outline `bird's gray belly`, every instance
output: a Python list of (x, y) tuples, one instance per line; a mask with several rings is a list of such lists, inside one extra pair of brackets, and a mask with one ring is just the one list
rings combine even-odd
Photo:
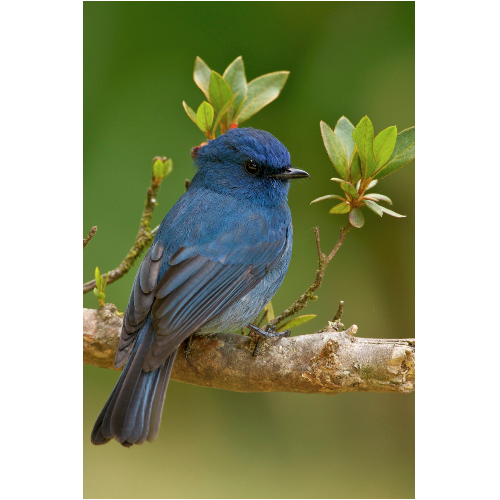
[(254, 320), (276, 293), (286, 275), (291, 255), (292, 243), (288, 240), (282, 258), (274, 268), (268, 273), (263, 278), (254, 289), (233, 304), (221, 314), (208, 323), (195, 333), (200, 334), (231, 332), (236, 332), (245, 327)]

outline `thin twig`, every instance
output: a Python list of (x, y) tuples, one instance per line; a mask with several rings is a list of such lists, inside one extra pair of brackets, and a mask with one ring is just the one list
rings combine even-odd
[(335, 321), (339, 321), (341, 318), (343, 313), (344, 301), (340, 301), (339, 303), (339, 307), (332, 321), (335, 322)]
[[(339, 303), (339, 307), (331, 323), (330, 321), (329, 323), (335, 331), (341, 331), (345, 330), (345, 328), (344, 324), (340, 321), (343, 313), (344, 301), (340, 301)], [(357, 329), (357, 325), (353, 325), (356, 326), (356, 331)]]
[(327, 258), (324, 265), (324, 269), (328, 265), (331, 260), (336, 254), (345, 239), (346, 236), (349, 231), (353, 226), (349, 224), (348, 226), (344, 226), (340, 228), (340, 236), (336, 244)]
[(317, 248), (320, 265), (323, 260), (324, 260), (325, 256), (326, 255), (322, 253), (321, 248), (320, 240), (319, 227), (315, 227), (314, 230), (316, 241)]
[(319, 264), (314, 283), (303, 293), (299, 299), (294, 302), (291, 306), (278, 316), (268, 323), (263, 329), (265, 330), (272, 326), (278, 327), (287, 318), (295, 314), (306, 307), (308, 301), (317, 299), (314, 292), (318, 289), (322, 282), (326, 268), (341, 246), (345, 239), (347, 234), (352, 226), (350, 225), (340, 227), (340, 235), (336, 244), (328, 256), (327, 256), (321, 251), (319, 231), (318, 227), (314, 228), (319, 260)]
[(85, 249), (87, 245), (92, 238), (95, 234), (97, 230), (97, 226), (93, 226), (90, 231), (88, 235), (84, 240), (83, 238), (83, 249)]
[(267, 320), (268, 316), (268, 314), (267, 309), (265, 309), (260, 319), (257, 321), (256, 326), (260, 327), (264, 321), (265, 320)]
[[(135, 243), (119, 266), (115, 269), (103, 275), (103, 280), (108, 277), (107, 284), (109, 285), (125, 275), (129, 271), (143, 251), (152, 243), (159, 226), (152, 230), (150, 228), (151, 222), (156, 204), (156, 200), (160, 187), (161, 183), (158, 179), (152, 178), (152, 182), (147, 192), (147, 196), (144, 209), (141, 218), (139, 230), (136, 237)], [(83, 284), (83, 294), (87, 293), (92, 290), (96, 285), (95, 279)]]

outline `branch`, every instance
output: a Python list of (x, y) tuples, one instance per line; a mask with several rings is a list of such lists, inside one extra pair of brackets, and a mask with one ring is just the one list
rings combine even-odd
[[(250, 337), (232, 334), (217, 334), (206, 336), (196, 336), (193, 340), (193, 348), (190, 358), (191, 366), (186, 362), (182, 348), (174, 366), (172, 379), (197, 385), (241, 392), (289, 392), (334, 394), (344, 392), (388, 392), (409, 393), (415, 390), (415, 339), (369, 339), (357, 338), (351, 335), (357, 331), (354, 325), (345, 332), (337, 332), (330, 322), (327, 328), (314, 334), (264, 341), (260, 356), (252, 357), (255, 343)], [(83, 344), (84, 364), (113, 369), (114, 357), (123, 322), (114, 305), (108, 304), (97, 310), (83, 309)]]
[[(159, 226), (150, 231), (150, 226), (156, 204), (156, 200), (161, 184), (161, 178), (155, 178), (153, 174), (151, 185), (148, 189), (144, 209), (141, 218), (139, 230), (136, 237), (135, 243), (119, 266), (115, 269), (103, 275), (104, 281), (108, 276), (107, 283), (109, 285), (125, 275), (132, 267), (145, 248), (149, 247), (154, 239), (155, 235), (158, 230)], [(83, 294), (87, 293), (94, 289), (97, 283), (93, 280), (83, 284)], [(161, 157), (155, 157), (154, 161)]]
[(88, 235), (84, 240), (83, 238), (83, 249), (85, 249), (89, 242), (95, 234), (97, 230), (97, 226), (93, 226), (90, 231)]
[(322, 282), (326, 268), (341, 246), (345, 239), (347, 234), (352, 227), (350, 224), (340, 228), (340, 235), (338, 240), (334, 247), (327, 257), (321, 250), (319, 231), (318, 227), (314, 228), (318, 253), (319, 264), (314, 283), (303, 293), (299, 299), (294, 302), (291, 306), (278, 316), (269, 322), (264, 329), (274, 326), (278, 327), (287, 318), (295, 314), (306, 307), (308, 300), (316, 300), (314, 293), (319, 287)]

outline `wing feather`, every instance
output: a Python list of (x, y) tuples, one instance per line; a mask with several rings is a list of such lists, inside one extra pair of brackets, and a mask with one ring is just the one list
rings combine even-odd
[(140, 266), (134, 281), (128, 305), (124, 315), (122, 330), (115, 358), (115, 369), (123, 366), (127, 360), (134, 345), (137, 333), (146, 320), (155, 298), (154, 289), (156, 286), (161, 266), (161, 258), (165, 249), (164, 245), (158, 242), (151, 247)]
[(143, 369), (149, 371), (158, 368), (170, 353), (187, 337), (219, 315), (255, 287), (270, 269), (269, 262), (277, 263), (283, 254), (286, 242), (285, 237), (276, 241), (260, 243), (252, 247), (241, 247), (235, 251), (228, 252), (218, 260), (200, 255), (200, 252), (184, 248), (179, 249), (170, 261), (177, 263), (171, 266), (157, 285), (155, 301), (152, 308), (152, 317), (155, 333), (155, 339), (144, 360)]
[(154, 340), (146, 355), (142, 366), (145, 372), (160, 367), (184, 339), (210, 322), (255, 287), (269, 271), (275, 267), (283, 255), (288, 235), (286, 227), (279, 233), (269, 234), (268, 224), (259, 219), (261, 226), (255, 225), (255, 233), (248, 233), (248, 226), (238, 223), (230, 230), (222, 231), (214, 238), (202, 239), (202, 243), (192, 244), (190, 240), (200, 238), (200, 234), (187, 232), (186, 243), (173, 248), (160, 242), (167, 240), (164, 235), (155, 242), (145, 257), (137, 273), (124, 317), (122, 332), (115, 359), (115, 367), (123, 366), (130, 354), (136, 340), (136, 335), (151, 313), (154, 330)]

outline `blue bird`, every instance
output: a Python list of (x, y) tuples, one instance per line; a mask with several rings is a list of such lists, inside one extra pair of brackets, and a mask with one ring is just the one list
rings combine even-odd
[(113, 438), (125, 447), (156, 439), (158, 434), (167, 386), (179, 345), (194, 333), (234, 332), (250, 324), (274, 295), (283, 281), (290, 261), (292, 249), (292, 222), (287, 200), (290, 179), (308, 177), (307, 172), (291, 167), (288, 149), (270, 133), (250, 128), (232, 129), (193, 152), (197, 172), (189, 188), (164, 218), (153, 243), (137, 272), (126, 311), (115, 359), (116, 369), (127, 363), (114, 389), (99, 415), (92, 431), (91, 440), (94, 445), (105, 444)]

